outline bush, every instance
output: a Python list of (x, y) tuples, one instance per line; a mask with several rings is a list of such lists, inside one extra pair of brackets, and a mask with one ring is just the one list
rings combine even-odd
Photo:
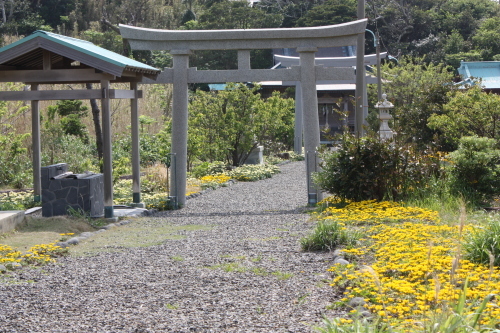
[(11, 186), (19, 189), (31, 186), (33, 181), (32, 176), (32, 168), (31, 161), (24, 143), (29, 138), (29, 134), (18, 135), (10, 133), (12, 134), (3, 136), (5, 135), (0, 134), (0, 145), (2, 148), (0, 152), (0, 186)]
[(88, 171), (99, 172), (99, 163), (94, 144), (86, 144), (79, 138), (72, 135), (62, 135), (58, 137), (53, 137), (47, 132), (42, 132), (42, 141), (41, 162), (42, 166), (46, 166), (58, 163), (68, 163), (68, 170), (75, 173), (81, 173)]
[(477, 228), (470, 234), (466, 236), (465, 241), (463, 245), (465, 253), (465, 258), (475, 263), (487, 265), (492, 264), (495, 266), (500, 266), (500, 219), (492, 219), (482, 228)]
[(344, 200), (360, 201), (373, 199), (380, 200), (387, 198), (398, 200), (406, 198), (414, 192), (416, 188), (423, 186), (430, 177), (439, 173), (439, 158), (427, 152), (422, 153), (415, 150), (413, 146), (408, 144), (400, 146), (390, 141), (382, 141), (372, 137), (359, 138), (349, 135), (344, 135), (341, 142), (335, 151), (322, 154), (321, 171), (314, 175), (314, 181), (322, 189)]
[(199, 165), (195, 166), (191, 172), (192, 176), (198, 179), (202, 178), (202, 177), (224, 173), (227, 169), (226, 164), (223, 162), (217, 161), (212, 163), (208, 162), (203, 162)]
[(244, 165), (233, 170), (227, 173), (231, 178), (240, 181), (256, 181), (268, 178), (270, 178), (275, 174), (280, 172), (279, 166), (271, 165), (264, 164), (262, 165)]
[(301, 239), (300, 243), (303, 250), (308, 251), (330, 251), (335, 249), (340, 246), (354, 246), (361, 237), (361, 233), (356, 231), (346, 229), (343, 224), (336, 221), (329, 222), (325, 221), (320, 221), (311, 235)]
[(447, 155), (452, 163), (449, 168), (450, 180), (450, 187), (453, 194), (463, 195), (465, 199), (473, 204), (479, 205), (491, 200), (494, 196), (500, 194), (500, 169), (499, 165), (500, 161), (500, 150), (495, 147), (496, 143), (495, 139), (473, 136), (461, 138), (459, 142), (459, 149)]

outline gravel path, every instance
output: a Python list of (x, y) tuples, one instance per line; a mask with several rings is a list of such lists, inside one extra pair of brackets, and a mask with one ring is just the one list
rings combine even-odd
[(304, 162), (294, 162), (281, 166), (282, 173), (270, 179), (252, 183), (239, 183), (212, 191), (190, 200), (183, 210), (162, 213), (134, 221), (153, 227), (167, 224), (180, 225), (203, 225), (212, 227), (207, 229), (181, 232), (186, 238), (174, 240), (168, 238), (162, 245), (129, 249), (120, 253), (104, 253), (90, 257), (69, 257), (60, 259), (57, 264), (38, 269), (24, 269), (15, 275), (16, 282), (0, 282), (0, 332), (313, 332), (325, 314), (330, 317), (337, 315), (334, 311), (325, 309), (335, 297), (335, 291), (324, 282), (330, 277), (326, 271), (331, 264), (331, 255), (326, 253), (306, 253), (300, 251), (299, 239), (314, 228), (307, 214), (301, 213), (306, 202)]

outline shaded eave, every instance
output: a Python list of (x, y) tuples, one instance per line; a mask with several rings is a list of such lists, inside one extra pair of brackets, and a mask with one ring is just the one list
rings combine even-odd
[(51, 62), (56, 68), (60, 67), (62, 68), (72, 62), (78, 62), (96, 70), (113, 75), (117, 77), (122, 77), (127, 72), (133, 72), (143, 74), (148, 77), (153, 78), (157, 76), (161, 71), (155, 68), (97, 46), (90, 42), (42, 31), (36, 31), (33, 34), (0, 49), (0, 64), (3, 69), (43, 69), (43, 49), (51, 52)]

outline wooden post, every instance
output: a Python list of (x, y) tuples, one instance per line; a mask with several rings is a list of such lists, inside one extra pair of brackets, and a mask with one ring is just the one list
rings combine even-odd
[[(39, 102), (40, 101), (36, 100), (31, 101), (32, 121), (32, 137), (33, 175), (34, 197), (34, 202), (41, 202), (41, 161), (40, 126), (40, 121)], [(38, 84), (31, 84), (31, 90), (34, 91), (38, 90), (39, 86)]]
[(109, 80), (101, 80), (102, 98), (101, 97), (102, 118), (103, 140), (103, 154), (104, 152), (103, 161), (104, 183), (104, 218), (114, 218), (113, 203), (113, 186), (112, 163), (112, 154), (111, 131), (110, 103), (109, 92), (110, 84)]
[(143, 208), (145, 207), (144, 203), (141, 203), (141, 195), (140, 172), (140, 144), (139, 121), (139, 107), (137, 87), (138, 86), (137, 82), (130, 82), (130, 89), (135, 92), (135, 98), (131, 99), (131, 125), (132, 147), (132, 168), (133, 190), (133, 201), (132, 206), (137, 207)]

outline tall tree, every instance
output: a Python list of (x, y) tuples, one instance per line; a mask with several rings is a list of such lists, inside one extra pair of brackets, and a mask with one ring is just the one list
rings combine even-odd
[(357, 19), (357, 0), (328, 0), (322, 4), (315, 6), (297, 21), (297, 26), (319, 26), (339, 24), (355, 20)]
[(384, 90), (395, 107), (392, 111), (394, 118), (393, 130), (398, 133), (398, 138), (406, 142), (414, 142), (422, 146), (427, 145), (434, 142), (439, 131), (427, 127), (429, 117), (434, 114), (442, 114), (444, 105), (449, 101), (447, 93), (455, 88), (452, 82), (454, 73), (450, 71), (445, 66), (441, 65), (428, 64), (424, 58), (414, 58), (404, 57), (399, 60), (399, 65), (385, 64), (382, 68), (383, 77), (387, 81), (384, 85)]

